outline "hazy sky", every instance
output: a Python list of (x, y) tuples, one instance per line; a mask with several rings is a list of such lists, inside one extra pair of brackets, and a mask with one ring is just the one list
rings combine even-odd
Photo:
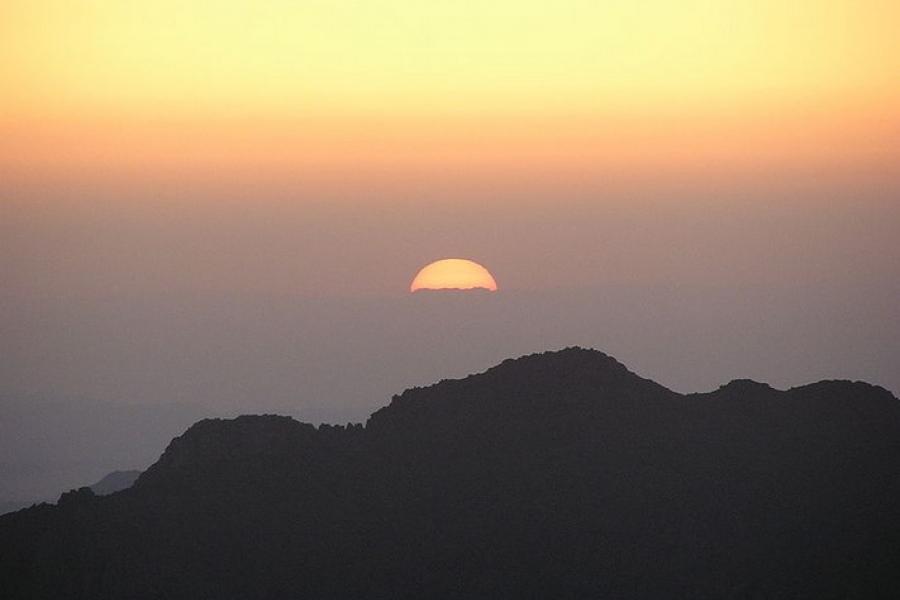
[[(89, 483), (114, 468), (147, 467), (174, 435), (200, 416), (277, 410), (310, 421), (360, 421), (404, 388), (481, 370), (509, 356), (579, 343), (609, 352), (646, 377), (683, 392), (705, 391), (740, 376), (788, 387), (827, 377), (864, 379), (900, 392), (900, 11), (895, 2), (441, 2), (395, 0), (376, 2), (4, 2), (0, 8), (0, 383), (0, 499), (51, 497), (65, 487)], [(410, 281), (423, 264), (444, 257), (472, 258), (489, 267), (501, 289), (495, 294), (408, 294)]]

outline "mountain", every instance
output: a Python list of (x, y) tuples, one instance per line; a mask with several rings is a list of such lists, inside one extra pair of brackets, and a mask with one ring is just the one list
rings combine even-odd
[(0, 500), (0, 515), (20, 510), (37, 503), (33, 501)]
[(13, 394), (0, 392), (0, 500), (29, 500), (25, 505), (57, 498), (61, 491), (69, 489), (73, 484), (86, 485), (97, 480), (98, 476), (125, 466), (151, 464), (170, 440), (209, 412), (199, 406), (180, 402), (135, 403), (124, 400), (116, 401), (99, 400), (77, 396)]
[[(114, 471), (109, 473), (100, 480), (89, 487), (98, 496), (108, 495), (128, 488), (134, 483), (141, 472), (137, 470), (128, 470), (126, 471)], [(0, 500), (0, 515), (20, 510), (33, 505), (42, 503), (42, 501), (20, 501)]]
[(0, 517), (0, 598), (220, 598), (896, 598), (900, 588), (900, 401), (884, 389), (860, 382), (825, 381), (783, 391), (749, 380), (736, 380), (710, 393), (681, 395), (640, 377), (602, 352), (572, 348), (505, 361), (483, 373), (403, 392), (361, 425), (315, 427), (286, 417), (267, 415), (200, 421), (175, 440), (131, 488), (101, 498), (85, 487), (62, 495), (57, 506), (43, 505)]
[(109, 473), (100, 480), (89, 487), (93, 493), (99, 496), (108, 495), (131, 487), (142, 472), (138, 470), (126, 470), (124, 471), (118, 470)]

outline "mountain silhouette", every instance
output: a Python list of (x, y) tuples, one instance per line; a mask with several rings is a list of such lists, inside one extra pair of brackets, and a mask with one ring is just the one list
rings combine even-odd
[[(126, 471), (114, 471), (109, 473), (100, 480), (88, 487), (97, 495), (108, 495), (129, 487), (134, 483), (141, 472), (137, 470), (128, 470)], [(14, 501), (0, 500), (0, 515), (20, 510), (42, 502), (38, 501)]]
[[(100, 480), (90, 486), (88, 486), (95, 495), (108, 495), (129, 487), (134, 483), (141, 472), (138, 470), (129, 470), (121, 471), (117, 470), (109, 473)], [(23, 508), (42, 503), (42, 501), (14, 501), (0, 500), (0, 515), (20, 510)]]
[(710, 393), (682, 395), (634, 374), (614, 359), (598, 351), (571, 348), (508, 360), (480, 374), (405, 391), (361, 425), (315, 427), (286, 417), (268, 415), (199, 421), (174, 441), (131, 487), (102, 498), (86, 487), (63, 494), (56, 506), (44, 504), (0, 517), (0, 598), (258, 598), (896, 598), (900, 594), (900, 402), (885, 389), (860, 382), (826, 381), (782, 391), (748, 380), (736, 380)]
[(132, 486), (142, 472), (138, 470), (117, 470), (109, 473), (100, 480), (89, 487), (93, 493), (100, 496), (107, 495), (126, 489)]

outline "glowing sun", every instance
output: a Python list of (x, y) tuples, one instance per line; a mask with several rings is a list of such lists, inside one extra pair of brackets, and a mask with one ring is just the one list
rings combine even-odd
[(430, 290), (454, 289), (461, 290), (481, 288), (491, 291), (495, 291), (499, 288), (494, 278), (485, 267), (471, 260), (454, 258), (437, 260), (427, 265), (420, 270), (412, 282), (410, 288), (411, 293), (421, 289)]

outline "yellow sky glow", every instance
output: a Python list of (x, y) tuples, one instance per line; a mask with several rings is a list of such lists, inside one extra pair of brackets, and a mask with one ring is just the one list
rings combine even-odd
[(215, 2), (76, 0), (10, 0), (0, 5), (0, 75), (5, 87), (0, 103), (0, 169), (206, 168), (211, 166), (293, 168), (369, 166), (386, 169), (451, 165), (490, 168), (506, 164), (560, 168), (573, 165), (617, 164), (657, 166), (760, 161), (894, 162), (897, 158), (900, 117), (900, 4), (884, 0), (624, 1), (618, 2), (513, 0), (441, 2), (435, 0)]

